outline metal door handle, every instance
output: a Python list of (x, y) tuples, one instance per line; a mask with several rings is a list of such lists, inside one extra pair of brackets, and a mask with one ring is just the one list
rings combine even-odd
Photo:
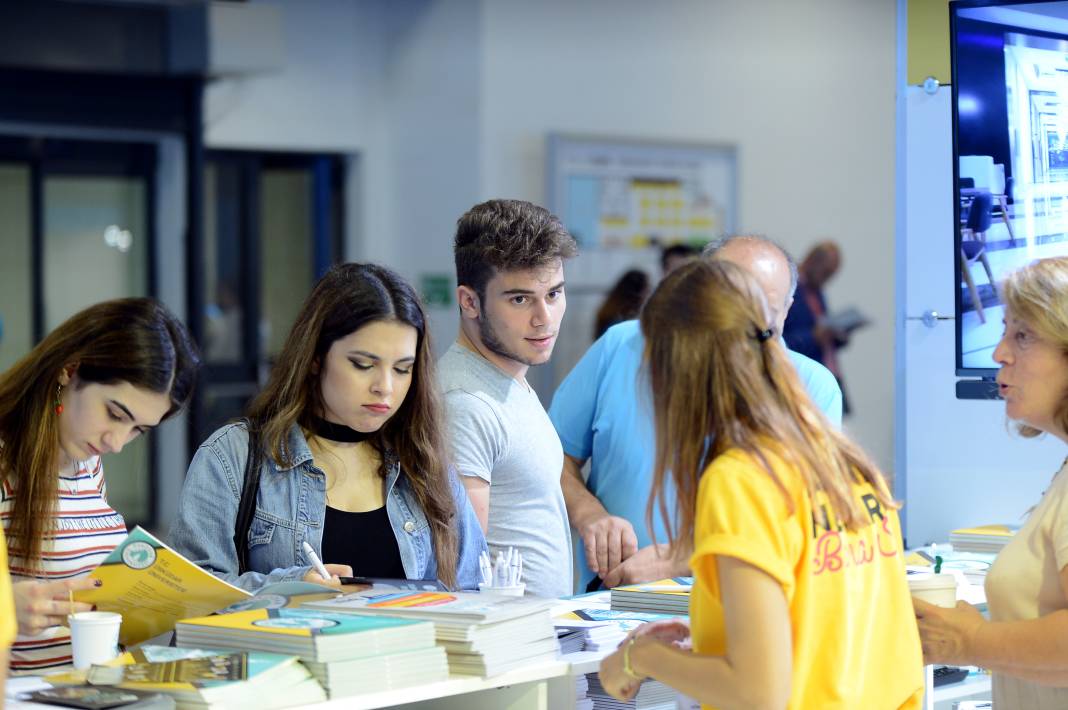
[(920, 316), (907, 316), (906, 320), (920, 321), (929, 328), (933, 328), (937, 325), (937, 321), (944, 320), (955, 320), (954, 316), (948, 315), (943, 315), (932, 309), (928, 309)]

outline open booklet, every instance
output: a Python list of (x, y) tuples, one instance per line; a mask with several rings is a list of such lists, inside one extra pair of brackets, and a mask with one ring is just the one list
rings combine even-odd
[(855, 307), (851, 307), (844, 310), (831, 313), (826, 316), (821, 320), (821, 324), (832, 330), (845, 334), (853, 333), (853, 331), (866, 326), (870, 324), (870, 319)]
[(101, 587), (75, 593), (75, 600), (94, 604), (98, 610), (116, 612), (122, 615), (120, 643), (127, 646), (139, 643), (174, 629), (177, 620), (208, 615), (222, 610), (229, 612), (261, 608), (277, 608), (297, 606), (304, 602), (333, 598), (339, 594), (335, 588), (299, 581), (270, 584), (253, 594), (222, 580), (188, 560), (140, 527), (135, 527), (90, 576), (103, 582)]

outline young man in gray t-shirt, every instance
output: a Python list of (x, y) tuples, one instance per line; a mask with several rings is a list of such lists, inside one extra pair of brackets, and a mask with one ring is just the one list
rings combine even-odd
[(577, 253), (576, 243), (559, 220), (542, 207), (516, 200), (493, 200), (475, 206), (459, 219), (454, 246), (461, 322), (459, 337), (437, 364), (448, 417), (447, 426), (453, 460), (484, 529), (492, 556), (512, 545), (522, 553), (527, 593), (556, 598), (573, 593), (570, 528), (561, 488), (563, 454), (560, 441), (541, 403), (524, 377), (529, 366), (549, 361), (565, 308), (563, 261)]

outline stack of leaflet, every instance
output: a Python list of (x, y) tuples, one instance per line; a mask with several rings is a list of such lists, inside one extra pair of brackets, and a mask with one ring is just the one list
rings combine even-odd
[(647, 612), (674, 615), (689, 615), (689, 596), (693, 581), (693, 577), (675, 577), (648, 583), (618, 587), (611, 589), (610, 605), (613, 610)]
[(574, 676), (575, 680), (575, 710), (593, 710), (593, 700), (588, 697), (589, 683), (586, 674), (578, 674)]
[(434, 622), (437, 643), (447, 651), (449, 669), (453, 674), (491, 676), (516, 668), (553, 660), (557, 657), (559, 648), (550, 613), (554, 600), (531, 597), (511, 597), (487, 593), (408, 591), (388, 593), (373, 590), (367, 590), (307, 604), (305, 608), (338, 613), (381, 616), (388, 615)]
[(447, 679), (448, 669), (445, 654), (436, 644), (433, 623), (383, 616), (365, 617), (311, 610), (310, 609), (263, 609), (183, 620), (177, 624), (177, 644), (184, 647), (210, 646), (287, 653), (298, 656), (332, 698), (389, 690)]
[(591, 673), (586, 675), (588, 680), (588, 696), (592, 701), (592, 709), (597, 710), (621, 710), (625, 709), (646, 710), (676, 710), (677, 693), (671, 688), (655, 680), (647, 680), (643, 681), (637, 694), (630, 701), (619, 701), (608, 694), (601, 684), (597, 674)]
[[(569, 635), (579, 631), (583, 638), (582, 647), (574, 650), (598, 651), (615, 649), (630, 631), (645, 623), (675, 618), (673, 615), (612, 610), (600, 608), (585, 608), (572, 610), (554, 617), (554, 621), (558, 634), (563, 632)], [(572, 651), (564, 650), (566, 654)]]
[(996, 524), (954, 530), (950, 534), (950, 542), (956, 552), (989, 553), (998, 554), (1019, 529), (1019, 525), (1001, 524)]
[(586, 629), (575, 629), (563, 628), (557, 625), (556, 630), (558, 644), (560, 648), (560, 654), (565, 655), (583, 651), (585, 647)]
[[(93, 666), (88, 673), (88, 680), (94, 684), (104, 683), (134, 690), (161, 693), (172, 697), (178, 710), (188, 709), (252, 707), (270, 709), (326, 700), (326, 695), (321, 686), (298, 661), (296, 656), (257, 652), (235, 652), (225, 650), (177, 648), (144, 644), (133, 651), (124, 654), (107, 666)], [(86, 681), (86, 672), (68, 671), (48, 676), (44, 680), (54, 685), (80, 684)]]

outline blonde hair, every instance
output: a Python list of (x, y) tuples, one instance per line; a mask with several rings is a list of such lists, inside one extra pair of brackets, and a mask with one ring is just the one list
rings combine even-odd
[[(1065, 357), (1065, 366), (1068, 367), (1068, 257), (1061, 256), (1037, 260), (1009, 274), (1001, 284), (1001, 298), (1007, 309), (1014, 317), (1023, 321), (1041, 338), (1057, 347)], [(1068, 433), (1068, 390), (1063, 394), (1054, 416), (1054, 422), (1061, 432)], [(1034, 437), (1043, 434), (1041, 430), (1026, 424), (1018, 424), (1018, 430), (1023, 437)]]
[(869, 482), (882, 505), (896, 508), (880, 471), (861, 449), (836, 430), (810, 400), (783, 345), (772, 333), (765, 297), (753, 277), (730, 262), (701, 260), (686, 265), (669, 274), (648, 301), (641, 316), (656, 422), (656, 450), (653, 491), (646, 514), (651, 523), (654, 510), (670, 520), (663, 491), (670, 478), (675, 488), (674, 530), (669, 531), (670, 546), (676, 558), (684, 554), (694, 531), (697, 490), (701, 475), (713, 459), (729, 450), (740, 449), (755, 457), (783, 492), (792, 511), (787, 490), (764, 454), (774, 454), (799, 471), (813, 500), (822, 490), (837, 520), (853, 531), (869, 524), (871, 518), (853, 494), (852, 483), (861, 480)]

